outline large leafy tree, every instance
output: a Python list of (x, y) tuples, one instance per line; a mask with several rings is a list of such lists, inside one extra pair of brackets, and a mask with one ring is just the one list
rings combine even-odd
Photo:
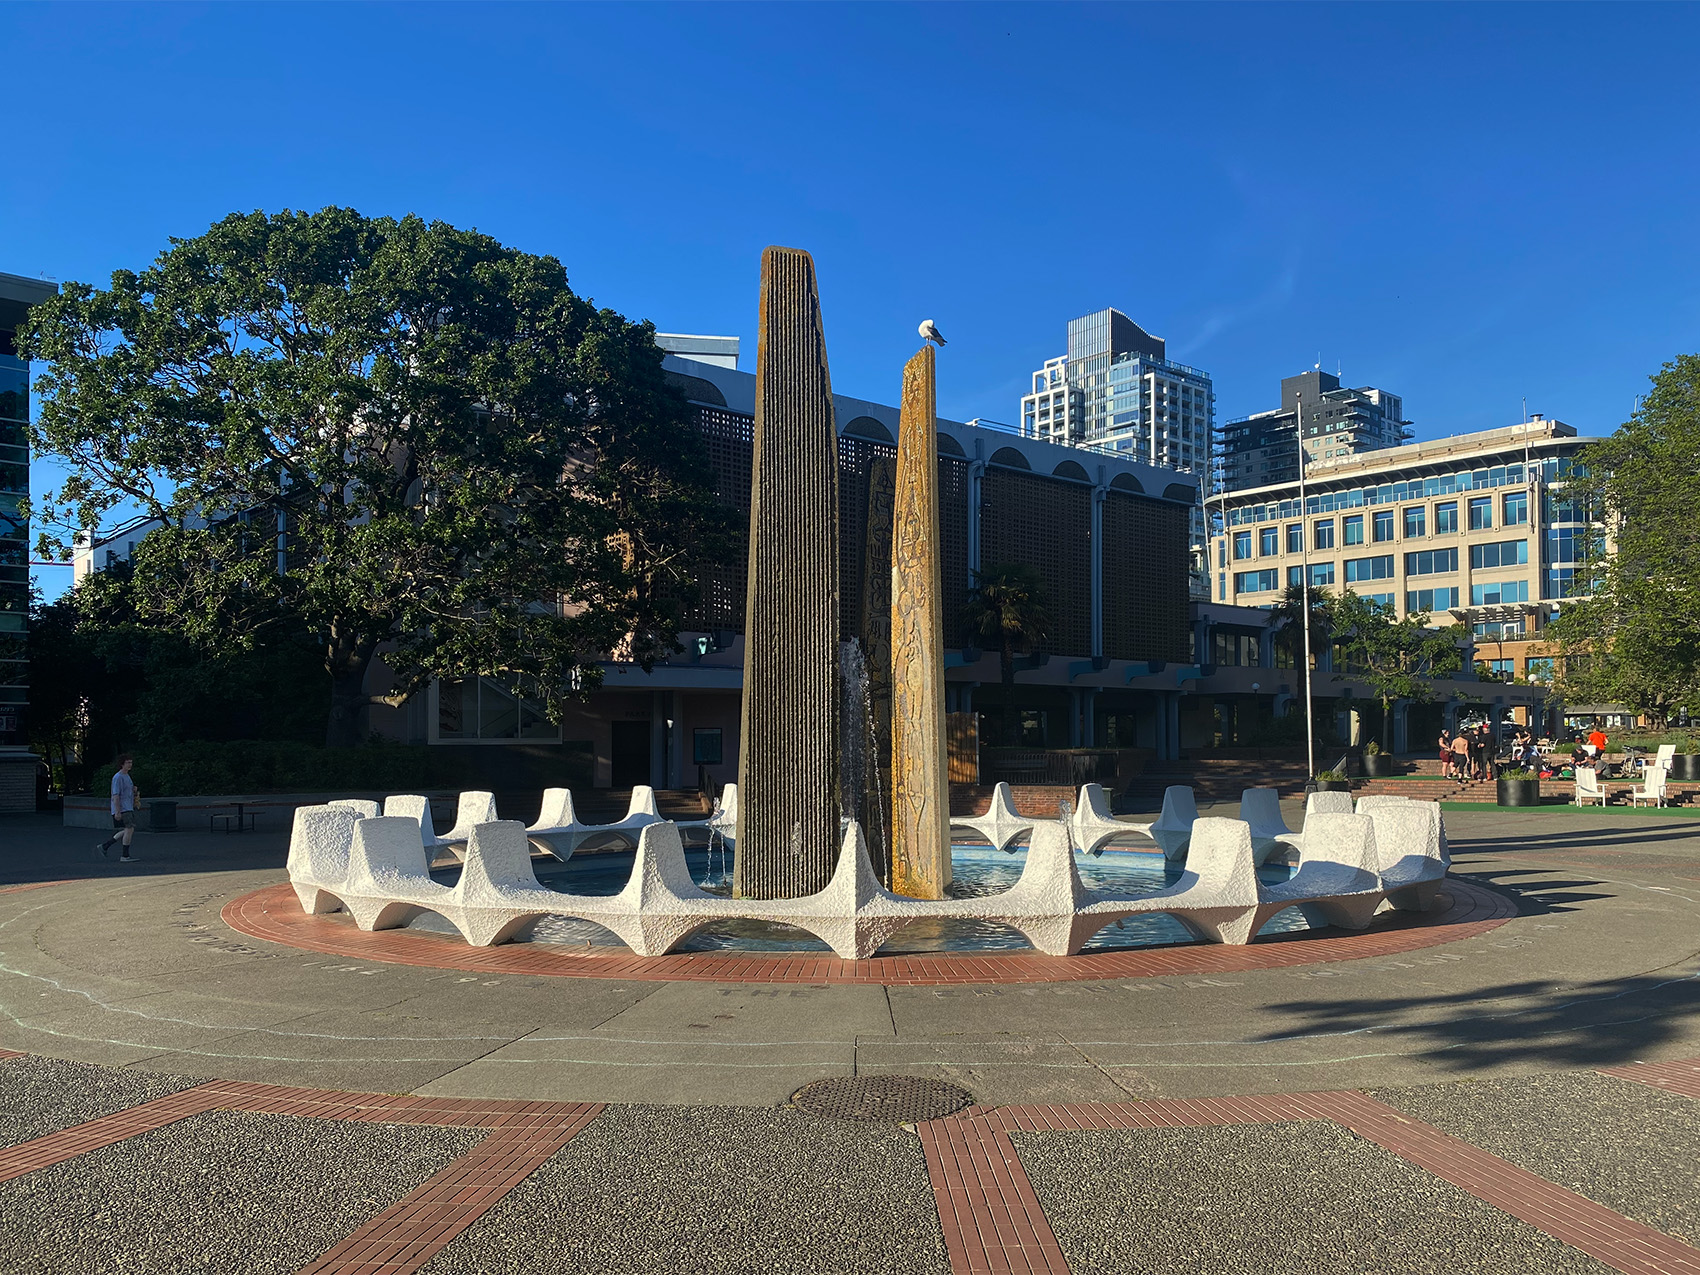
[(1390, 747), (1389, 727), (1392, 705), (1397, 701), (1425, 702), (1433, 698), (1433, 681), (1459, 672), (1463, 660), (1456, 626), (1431, 628), (1428, 614), (1420, 611), (1399, 620), (1393, 608), (1345, 589), (1331, 604), (1331, 630), (1343, 667), (1336, 674), (1336, 682), (1348, 677), (1366, 683), (1381, 703), (1382, 747)]
[(963, 624), (982, 644), (999, 651), (1001, 679), (1005, 694), (1005, 733), (1008, 744), (1018, 743), (1019, 717), (1011, 703), (1015, 679), (1015, 656), (1020, 652), (1033, 650), (1049, 639), (1051, 621), (1043, 584), (1036, 568), (1023, 564), (998, 564), (978, 572), (963, 611)]
[(1596, 515), (1597, 527), (1587, 560), (1578, 563), (1577, 589), (1586, 595), (1564, 603), (1559, 615), (1544, 631), (1559, 661), (1555, 687), (1570, 703), (1599, 702), (1620, 703), (1662, 719), (1679, 706), (1700, 706), (1700, 499), (1700, 355), (1684, 355), (1663, 366), (1629, 422), (1582, 451), (1563, 495)]
[(597, 682), (597, 655), (615, 650), (646, 665), (673, 647), (674, 607), (693, 576), (692, 554), (715, 554), (728, 526), (682, 396), (667, 384), (651, 328), (594, 306), (571, 291), (561, 263), (446, 224), (326, 210), (230, 215), (193, 240), (174, 240), (146, 271), (117, 271), (106, 290), (75, 283), (32, 311), (24, 340), (30, 357), (47, 362), (34, 446), (68, 459), (71, 476), (34, 511), (47, 552), (67, 552), (66, 537), (133, 510), (157, 521), (138, 547), (126, 602), (140, 623), (172, 629), (205, 646), (253, 645), (306, 635), (321, 651), (331, 690), (327, 743), (347, 746), (365, 737), (369, 671), (380, 652), (394, 673), (392, 700), (438, 677), (495, 676), (551, 706)]

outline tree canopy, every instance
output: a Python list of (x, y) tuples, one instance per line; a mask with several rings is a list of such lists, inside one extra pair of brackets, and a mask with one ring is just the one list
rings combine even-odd
[(1382, 706), (1383, 748), (1392, 746), (1388, 734), (1392, 705), (1397, 699), (1423, 703), (1433, 698), (1432, 681), (1458, 672), (1463, 662), (1456, 627), (1430, 628), (1428, 612), (1415, 612), (1399, 620), (1393, 608), (1347, 589), (1333, 600), (1330, 617), (1332, 633), (1343, 666), (1334, 679), (1351, 678), (1368, 684)]
[[(1038, 570), (1028, 564), (995, 564), (975, 573), (975, 580), (964, 608), (963, 623), (976, 639), (999, 652), (1001, 680), (1006, 692), (1014, 687), (1016, 653), (1032, 650), (1049, 640), (1051, 621), (1043, 583)], [(1014, 744), (1019, 731), (1019, 717), (1006, 705), (1006, 740)]]
[(646, 665), (673, 648), (676, 599), (688, 591), (697, 559), (723, 550), (729, 516), (713, 499), (704, 452), (682, 396), (666, 382), (653, 330), (576, 296), (558, 259), (515, 251), (482, 234), (416, 218), (371, 218), (334, 206), (315, 212), (231, 214), (197, 238), (174, 241), (145, 271), (115, 271), (106, 290), (75, 282), (32, 311), (21, 340), (29, 357), (47, 362), (32, 443), (69, 461), (69, 478), (34, 509), (45, 554), (68, 555), (68, 539), (132, 511), (155, 521), (137, 545), (129, 578), (96, 579), (136, 620), (212, 648), (307, 638), (321, 651), (332, 689), (327, 742), (351, 744), (365, 737), (369, 669), (381, 649), (399, 696), (438, 678), (493, 676), (556, 710), (564, 697), (597, 683), (597, 655), (612, 650)]
[(1617, 703), (1662, 719), (1679, 707), (1700, 708), (1700, 436), (1700, 355), (1683, 355), (1662, 367), (1630, 420), (1609, 436), (1583, 449), (1563, 495), (1595, 516), (1595, 534), (1587, 538), (1584, 559), (1576, 563), (1578, 598), (1563, 603), (1558, 617), (1543, 631), (1557, 660), (1555, 687), (1569, 703)]

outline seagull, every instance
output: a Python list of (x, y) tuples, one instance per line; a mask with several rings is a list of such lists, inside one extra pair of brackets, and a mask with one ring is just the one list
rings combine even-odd
[(933, 342), (942, 347), (946, 341), (931, 318), (925, 320), (919, 325), (918, 332), (925, 340)]

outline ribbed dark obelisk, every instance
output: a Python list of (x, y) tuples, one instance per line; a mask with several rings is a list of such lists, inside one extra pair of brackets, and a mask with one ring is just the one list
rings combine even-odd
[(831, 877), (839, 845), (840, 720), (839, 653), (840, 632), (838, 446), (820, 307), (812, 258), (802, 250), (768, 247), (762, 261), (739, 777), (740, 799), (734, 863), (734, 893), (751, 898), (799, 897), (820, 891)]

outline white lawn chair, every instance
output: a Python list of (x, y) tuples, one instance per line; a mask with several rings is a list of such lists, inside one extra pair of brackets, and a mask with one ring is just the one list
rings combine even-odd
[(712, 811), (705, 819), (677, 821), (677, 827), (683, 832), (693, 830), (706, 833), (711, 838), (716, 835), (729, 844), (735, 841), (739, 804), (738, 786), (734, 783), (727, 783)]
[(1349, 792), (1331, 791), (1316, 791), (1306, 795), (1305, 814), (1307, 822), (1311, 815), (1325, 813), (1354, 813), (1353, 798)]
[(1366, 929), (1386, 894), (1379, 870), (1374, 822), (1370, 816), (1351, 814), (1319, 814), (1307, 821), (1306, 835), (1300, 851), (1300, 865), (1290, 880), (1273, 886), (1258, 885), (1258, 904), (1250, 931), (1253, 937), (1272, 916), (1289, 906), (1299, 906), (1309, 920), (1352, 930)]
[(1273, 788), (1243, 789), (1239, 817), (1250, 826), (1255, 864), (1262, 865), (1280, 845), (1299, 847), (1303, 838), (1286, 827), (1279, 805), (1278, 791)]
[[(576, 820), (571, 790), (564, 788), (549, 788), (544, 792), (537, 820), (525, 829), (529, 842), (563, 862), (572, 856), (576, 835), (582, 832), (586, 826)], [(566, 847), (564, 853), (560, 847), (563, 841)]]
[(381, 813), (380, 803), (374, 800), (362, 799), (338, 799), (327, 803), (330, 807), (354, 811), (359, 818), (372, 818), (379, 817)]
[(473, 828), (479, 824), (498, 821), (493, 793), (485, 791), (468, 791), (459, 794), (456, 819), (450, 830), (442, 834), (439, 840), (451, 846), (458, 847), (469, 841)]
[(1579, 806), (1598, 803), (1602, 808), (1607, 804), (1608, 794), (1600, 785), (1597, 773), (1592, 767), (1577, 766), (1575, 770), (1574, 791), (1573, 803)]
[(1648, 768), (1644, 783), (1638, 788), (1630, 790), (1630, 797), (1632, 808), (1645, 803), (1661, 807), (1665, 806), (1667, 773), (1664, 768), (1655, 765)]
[(617, 835), (636, 845), (644, 828), (664, 821), (659, 814), (654, 789), (647, 784), (633, 787), (626, 816), (617, 822), (605, 825), (584, 825), (570, 842), (568, 851), (579, 842), (594, 836)]
[(1166, 858), (1173, 860), (1185, 858), (1191, 839), (1193, 827), (1199, 818), (1193, 790), (1190, 786), (1175, 785), (1166, 787), (1161, 811), (1158, 820), (1151, 824), (1128, 823), (1123, 826), (1128, 830), (1148, 836), (1161, 848)]
[(1128, 824), (1116, 820), (1111, 813), (1108, 796), (1101, 785), (1089, 782), (1079, 789), (1077, 804), (1069, 819), (1070, 833), (1076, 848), (1094, 855), (1100, 855), (1104, 846), (1117, 836), (1126, 835), (1132, 830)]
[(970, 817), (951, 816), (949, 825), (973, 831), (995, 848), (1010, 853), (1012, 844), (1019, 836), (1032, 833), (1037, 821), (1019, 815), (1014, 806), (1011, 787), (1006, 781), (995, 784), (987, 811), (982, 815)]

